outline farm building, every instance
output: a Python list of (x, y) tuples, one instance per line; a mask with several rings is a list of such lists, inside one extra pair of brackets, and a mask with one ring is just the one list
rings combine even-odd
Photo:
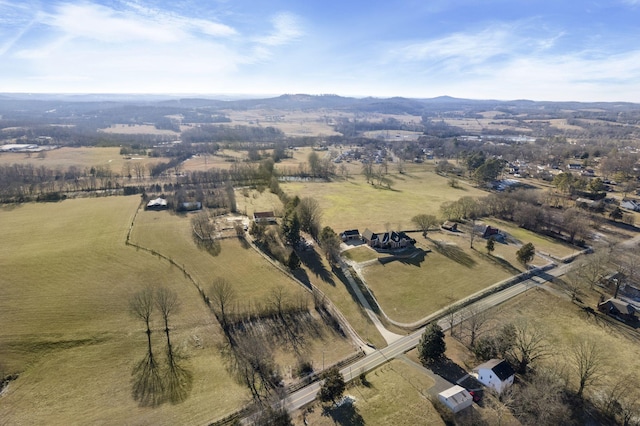
[(493, 237), (497, 240), (501, 238), (501, 234), (499, 229), (488, 225), (481, 224), (474, 227), (474, 232), (483, 238), (487, 239)]
[(640, 211), (640, 203), (637, 202), (632, 200), (624, 200), (620, 205), (620, 207), (630, 210), (635, 211)]
[(513, 384), (514, 376), (515, 372), (506, 360), (496, 359), (492, 359), (473, 369), (474, 374), (482, 384), (494, 390), (498, 393), (502, 393), (506, 388)]
[(185, 202), (181, 203), (179, 207), (179, 211), (194, 211), (202, 209), (202, 203), (197, 201), (193, 202)]
[(253, 216), (254, 222), (259, 223), (269, 223), (276, 222), (276, 218), (274, 212), (270, 211), (266, 211), (262, 212), (254, 212)]
[(456, 385), (438, 394), (439, 400), (455, 413), (456, 413), (472, 405), (473, 399), (470, 393), (466, 389), (458, 385)]
[(166, 209), (167, 207), (167, 203), (166, 199), (160, 198), (161, 197), (151, 200), (147, 203), (147, 209), (150, 210), (159, 210)]

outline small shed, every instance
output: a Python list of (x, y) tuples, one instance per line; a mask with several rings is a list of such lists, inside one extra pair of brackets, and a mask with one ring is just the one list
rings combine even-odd
[(455, 222), (449, 221), (445, 221), (441, 226), (442, 229), (448, 230), (453, 232), (457, 232), (458, 229), (457, 228), (458, 224)]
[(275, 215), (273, 211), (264, 211), (262, 212), (254, 212), (254, 222), (259, 223), (269, 223), (276, 222), (276, 220)]
[(473, 401), (473, 397), (466, 389), (458, 385), (456, 385), (438, 394), (439, 400), (455, 413), (457, 413), (462, 410), (472, 405)]

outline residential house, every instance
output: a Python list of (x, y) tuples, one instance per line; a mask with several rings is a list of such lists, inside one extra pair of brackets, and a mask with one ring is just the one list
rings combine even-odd
[(351, 230), (347, 230), (341, 233), (340, 236), (342, 240), (342, 241), (357, 240), (361, 238), (360, 235), (359, 231), (357, 229), (353, 229)]
[(487, 239), (493, 236), (496, 240), (500, 234), (500, 232), (498, 228), (493, 227), (489, 225), (479, 224), (474, 227), (474, 232), (478, 235), (479, 235), (483, 238)]
[(472, 405), (473, 401), (472, 395), (466, 389), (458, 385), (456, 385), (448, 389), (439, 393), (438, 396), (439, 400), (449, 408), (453, 413), (457, 413), (462, 410)]
[(271, 223), (276, 222), (276, 218), (273, 212), (271, 211), (265, 211), (261, 212), (254, 212), (253, 216), (254, 222), (259, 223)]
[(382, 233), (374, 233), (367, 228), (362, 234), (362, 238), (369, 246), (386, 249), (393, 249), (406, 247), (415, 244), (415, 239), (411, 238), (404, 232), (389, 231)]
[(457, 227), (458, 225), (456, 222), (446, 221), (441, 225), (442, 230), (443, 229), (448, 230), (453, 232), (457, 232), (458, 231)]
[(192, 211), (201, 210), (202, 208), (202, 203), (198, 201), (194, 201), (192, 202), (184, 202), (179, 205), (179, 211)]
[(484, 385), (494, 390), (498, 393), (502, 393), (505, 389), (513, 384), (515, 372), (509, 364), (509, 363), (504, 360), (498, 359), (492, 359), (473, 369), (474, 374), (479, 381)]
[(612, 316), (625, 322), (634, 322), (638, 321), (638, 317), (636, 315), (637, 311), (635, 307), (629, 303), (617, 298), (610, 298), (598, 304), (598, 308), (600, 311)]

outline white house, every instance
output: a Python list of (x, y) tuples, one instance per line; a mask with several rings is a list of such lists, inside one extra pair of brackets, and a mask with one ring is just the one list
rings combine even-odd
[(472, 405), (473, 401), (473, 397), (471, 395), (466, 389), (458, 385), (456, 385), (438, 394), (439, 400), (455, 413), (456, 413)]
[(513, 384), (514, 376), (515, 373), (510, 365), (504, 360), (496, 359), (492, 359), (473, 369), (474, 374), (478, 380), (484, 385), (494, 390), (498, 393), (502, 393), (506, 388)]

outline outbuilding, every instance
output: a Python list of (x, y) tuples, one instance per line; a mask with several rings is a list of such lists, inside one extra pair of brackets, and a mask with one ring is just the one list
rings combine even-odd
[(449, 408), (453, 413), (457, 413), (462, 410), (472, 405), (473, 401), (473, 397), (466, 389), (458, 385), (456, 385), (438, 394), (439, 400)]

